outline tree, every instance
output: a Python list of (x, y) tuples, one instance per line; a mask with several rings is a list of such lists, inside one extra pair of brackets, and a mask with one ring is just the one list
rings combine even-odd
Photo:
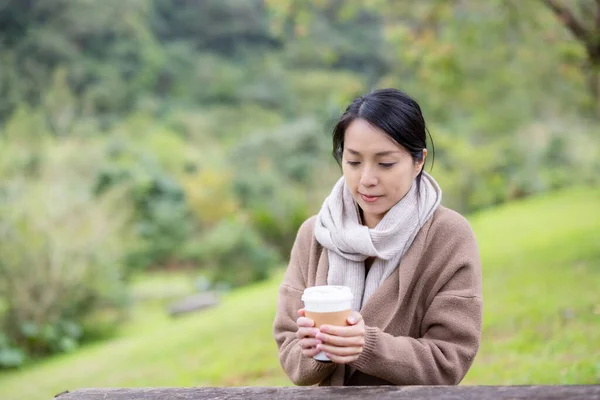
[(564, 4), (556, 0), (542, 0), (545, 5), (554, 13), (561, 22), (585, 48), (587, 57), (587, 69), (590, 90), (596, 102), (597, 113), (600, 117), (600, 0), (581, 0)]

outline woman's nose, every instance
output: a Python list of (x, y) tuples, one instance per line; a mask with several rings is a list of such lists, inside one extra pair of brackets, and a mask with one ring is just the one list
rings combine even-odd
[(373, 186), (377, 184), (377, 178), (375, 172), (371, 169), (373, 168), (364, 168), (361, 174), (360, 184), (365, 187), (368, 187)]

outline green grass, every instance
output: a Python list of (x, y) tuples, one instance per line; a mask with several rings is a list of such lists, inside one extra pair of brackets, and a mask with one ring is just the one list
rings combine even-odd
[[(473, 367), (465, 379), (463, 384), (571, 384), (600, 383), (600, 189), (577, 189), (515, 203), (469, 217), (478, 238), (483, 259), (485, 316), (481, 349)], [(148, 299), (136, 308), (131, 321), (120, 330), (118, 337), (90, 345), (74, 353), (55, 357), (17, 371), (0, 374), (0, 398), (9, 400), (50, 398), (58, 392), (84, 387), (211, 386), (277, 386), (290, 384), (280, 369), (271, 332), (278, 283), (282, 276), (279, 270), (269, 281), (236, 291), (224, 297), (220, 307), (171, 320), (164, 311), (165, 300), (173, 291), (184, 292), (194, 290), (181, 276), (153, 275), (135, 285), (138, 297)], [(164, 293), (153, 298), (151, 293)]]
[(465, 380), (464, 384), (547, 384), (600, 383), (600, 190), (578, 189), (511, 204), (470, 218), (479, 240), (484, 272), (484, 333), (479, 355)]

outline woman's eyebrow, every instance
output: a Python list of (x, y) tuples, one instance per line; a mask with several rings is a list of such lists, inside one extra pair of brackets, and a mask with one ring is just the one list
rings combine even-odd
[[(400, 153), (400, 151), (396, 150), (392, 150), (390, 151), (386, 151), (378, 152), (374, 155), (379, 156), (384, 156), (396, 153)], [(359, 155), (361, 154), (360, 152), (349, 148), (345, 148), (348, 152), (355, 155)]]

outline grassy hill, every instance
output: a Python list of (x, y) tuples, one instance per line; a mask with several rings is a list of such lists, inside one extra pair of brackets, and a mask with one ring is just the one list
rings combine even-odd
[[(481, 349), (474, 365), (462, 384), (503, 384), (600, 383), (600, 243), (600, 189), (576, 189), (530, 199), (480, 213), (469, 217), (478, 238), (483, 261), (485, 314)], [(64, 390), (85, 387), (290, 385), (279, 366), (271, 330), (278, 284), (282, 274), (280, 270), (269, 281), (239, 290), (226, 296), (220, 306), (202, 313), (171, 319), (164, 313), (164, 305), (159, 301), (148, 301), (136, 307), (132, 320), (116, 338), (85, 347), (75, 353), (56, 357), (24, 369), (0, 375), (1, 398), (8, 400), (49, 398)], [(139, 284), (137, 290), (153, 292), (165, 286), (170, 288), (187, 283), (158, 276)]]

